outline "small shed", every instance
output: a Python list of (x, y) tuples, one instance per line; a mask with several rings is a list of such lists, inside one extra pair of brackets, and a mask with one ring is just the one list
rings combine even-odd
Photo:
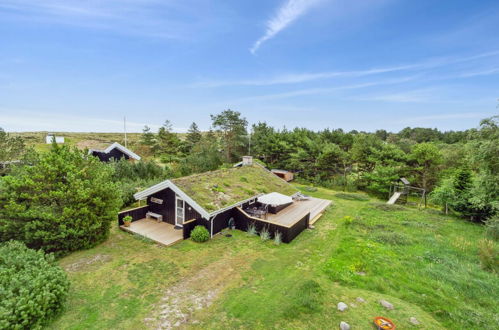
[(294, 178), (294, 174), (291, 172), (286, 170), (276, 169), (272, 169), (271, 172), (288, 182), (293, 180)]
[(55, 140), (55, 143), (62, 144), (65, 142), (65, 138), (62, 136), (57, 136), (53, 133), (48, 133), (45, 138), (46, 144), (52, 144)]

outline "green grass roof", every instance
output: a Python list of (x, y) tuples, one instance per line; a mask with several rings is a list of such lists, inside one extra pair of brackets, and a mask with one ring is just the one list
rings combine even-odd
[(181, 189), (208, 212), (218, 210), (254, 196), (261, 193), (278, 192), (289, 196), (297, 192), (295, 188), (286, 182), (256, 164), (252, 166), (245, 166), (208, 172), (175, 179), (170, 180)]

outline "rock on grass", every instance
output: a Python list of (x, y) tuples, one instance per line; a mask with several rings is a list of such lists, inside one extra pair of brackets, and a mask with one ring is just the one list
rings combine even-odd
[(348, 308), (347, 304), (346, 304), (343, 302), (339, 302), (337, 306), (337, 309), (342, 312), (346, 310)]
[(339, 326), (341, 330), (350, 330), (351, 328), (349, 324), (343, 321), (341, 321), (340, 324), (340, 326)]
[(393, 310), (394, 308), (393, 304), (392, 304), (385, 300), (381, 300), (379, 301), (382, 306), (389, 310)]

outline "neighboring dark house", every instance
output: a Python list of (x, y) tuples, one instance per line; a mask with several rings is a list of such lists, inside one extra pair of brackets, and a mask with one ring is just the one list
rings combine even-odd
[(246, 231), (251, 224), (258, 231), (265, 229), (273, 236), (279, 232), (283, 242), (289, 242), (318, 218), (331, 201), (302, 196), (295, 188), (266, 169), (246, 159), (243, 166), (208, 172), (161, 182), (134, 195), (137, 200), (145, 201), (146, 205), (119, 213), (119, 224), (123, 226), (123, 218), (129, 214), (133, 219), (130, 227), (121, 226), (122, 229), (145, 236), (165, 246), (190, 237), (191, 230), (197, 225), (205, 226), (212, 236), (229, 227)]
[(90, 149), (88, 154), (98, 157), (101, 161), (105, 162), (109, 162), (113, 159), (118, 160), (122, 158), (129, 159), (139, 160), (142, 158), (127, 148), (116, 142), (104, 150), (100, 150)]

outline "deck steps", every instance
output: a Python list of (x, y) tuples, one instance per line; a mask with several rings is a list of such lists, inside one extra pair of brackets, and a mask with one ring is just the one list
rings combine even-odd
[(329, 200), (321, 200), (321, 202), (314, 206), (310, 211), (310, 219), (309, 224), (312, 225), (321, 217), (324, 211), (331, 203), (331, 201)]

